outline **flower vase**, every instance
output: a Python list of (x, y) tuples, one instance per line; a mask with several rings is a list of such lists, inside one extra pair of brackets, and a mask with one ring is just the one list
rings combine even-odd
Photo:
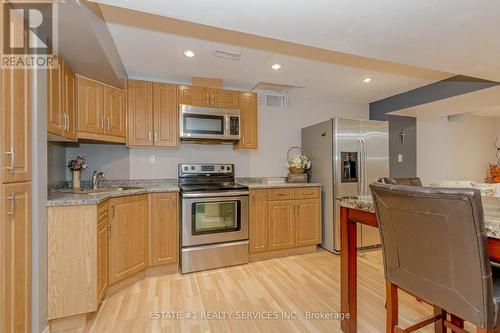
[(80, 189), (81, 183), (80, 185), (81, 175), (81, 170), (73, 170), (72, 172), (73, 182), (72, 180), (73, 185), (73, 189), (77, 189), (76, 190)]

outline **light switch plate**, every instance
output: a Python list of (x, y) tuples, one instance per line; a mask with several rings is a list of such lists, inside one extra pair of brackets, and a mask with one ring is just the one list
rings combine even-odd
[(155, 155), (150, 155), (149, 158), (149, 164), (155, 164)]
[(398, 161), (399, 163), (403, 162), (403, 154), (398, 154)]

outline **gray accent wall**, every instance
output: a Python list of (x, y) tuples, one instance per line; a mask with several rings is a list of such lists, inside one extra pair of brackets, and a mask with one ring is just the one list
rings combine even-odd
[[(389, 115), (388, 113), (410, 107), (420, 105), (471, 92), (496, 86), (500, 83), (459, 75), (426, 86), (370, 103), (369, 108), (370, 119), (375, 120), (385, 120), (389, 121), (390, 138), (390, 175), (395, 178), (404, 177), (412, 177), (417, 176), (417, 119), (412, 117)], [(402, 145), (400, 135), (401, 131), (406, 132), (405, 143)], [(402, 161), (397, 158), (401, 153)]]

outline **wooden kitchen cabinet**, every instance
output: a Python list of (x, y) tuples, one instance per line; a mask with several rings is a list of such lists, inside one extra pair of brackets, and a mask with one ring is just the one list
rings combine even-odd
[(76, 78), (74, 73), (66, 62), (62, 58), (58, 58), (58, 68), (47, 70), (47, 130), (49, 134), (48, 138), (52, 141), (76, 141), (77, 137), (76, 128)]
[(177, 263), (179, 260), (179, 224), (178, 193), (157, 193), (150, 195), (150, 205), (151, 227), (150, 238), (151, 258), (150, 265), (152, 266)]
[(128, 108), (127, 120), (128, 124), (127, 129), (127, 145), (131, 147), (149, 147), (153, 145), (153, 83), (148, 81), (128, 80), (127, 89), (127, 110)]
[[(101, 302), (105, 295), (109, 285), (109, 249), (108, 251), (110, 233), (109, 232), (109, 224), (107, 212), (107, 202), (99, 206), (98, 211), (97, 240), (97, 303)], [(106, 208), (104, 214), (99, 214), (99, 208), (103, 210), (104, 206)]]
[(126, 278), (146, 268), (149, 262), (148, 253), (148, 199), (147, 195), (138, 195), (109, 199), (109, 207), (110, 235), (109, 248), (109, 281), (110, 285)]
[(257, 106), (257, 94), (250, 92), (240, 92), (239, 95), (240, 123), (240, 134), (241, 138), (235, 145), (235, 149), (257, 149), (258, 145), (258, 129)]
[(153, 83), (153, 97), (154, 103), (153, 107), (154, 113), (153, 117), (154, 129), (154, 146), (159, 147), (178, 147), (179, 143), (179, 119), (177, 95), (178, 91), (176, 85), (161, 83)]
[(216, 108), (235, 109), (239, 109), (239, 94), (237, 91), (233, 91), (220, 89), (211, 89), (210, 94), (210, 106)]
[(82, 132), (93, 134), (104, 134), (104, 107), (103, 103), (104, 87), (96, 81), (88, 79), (79, 75), (77, 78), (78, 100), (78, 131), (80, 136)]
[(195, 86), (180, 85), (179, 88), (179, 104), (183, 104), (196, 106), (231, 109), (238, 109), (239, 105), (239, 95), (237, 91)]
[(104, 112), (106, 128), (105, 129), (105, 134), (118, 137), (126, 137), (126, 119), (125, 92), (124, 90), (108, 86), (104, 86)]
[(320, 187), (287, 188), (257, 189), (250, 189), (250, 204), (249, 215), (250, 219), (249, 232), (249, 248), (250, 254), (257, 254), (268, 252), (298, 248), (303, 248), (320, 244), (322, 235)]
[(128, 110), (128, 124), (127, 143), (129, 147), (164, 147), (177, 148), (179, 145), (179, 134), (178, 91), (176, 85), (146, 81), (128, 80), (128, 98), (127, 102)]
[(288, 249), (293, 247), (295, 238), (294, 233), (293, 213), (294, 207), (293, 202), (288, 200), (282, 201), (269, 201), (268, 205), (269, 223), (268, 227), (269, 237), (269, 242), (268, 246), (269, 250), (275, 250)]
[(249, 253), (256, 253), (266, 251), (268, 250), (268, 193), (267, 189), (250, 190), (250, 197), (249, 230), (250, 234), (249, 239), (250, 244)]
[(2, 261), (2, 269), (3, 279), (0, 277), (2, 283), (0, 292), (4, 306), (0, 305), (1, 315), (0, 332), (31, 332), (31, 263), (32, 251), (31, 244), (32, 240), (31, 205), (31, 182), (24, 183), (6, 184), (2, 186), (1, 201), (3, 221), (0, 225), (0, 257)]
[(209, 107), (211, 106), (210, 99), (211, 93), (211, 89), (204, 87), (192, 86), (180, 85), (179, 88), (179, 104), (183, 104), (196, 106)]
[(320, 244), (321, 240), (321, 223), (317, 223), (321, 220), (321, 213), (320, 200), (315, 199), (294, 200), (294, 210), (295, 246), (298, 247)]
[(79, 139), (95, 140), (100, 141), (120, 143), (125, 143), (126, 129), (126, 121), (125, 92), (121, 89), (113, 87), (92, 79), (77, 75), (77, 86), (78, 100), (77, 107), (78, 119), (77, 134)]
[(3, 111), (1, 127), (2, 133), (2, 179), (3, 183), (24, 182), (31, 180), (31, 92), (31, 70), (17, 69), (3, 69), (3, 74), (2, 83)]

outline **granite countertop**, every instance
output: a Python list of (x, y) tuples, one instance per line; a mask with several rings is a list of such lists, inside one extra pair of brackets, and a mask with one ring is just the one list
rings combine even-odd
[(47, 205), (48, 207), (65, 206), (90, 205), (96, 205), (110, 198), (151, 193), (177, 192), (181, 191), (176, 180), (158, 180), (150, 181), (133, 180), (131, 181), (109, 181), (105, 182), (103, 187), (138, 187), (133, 189), (109, 191), (100, 193), (90, 194), (82, 193), (64, 192), (60, 190), (49, 190)]
[[(500, 239), (500, 197), (482, 197), (485, 219), (485, 227), (488, 237)], [(374, 212), (374, 208), (372, 198), (371, 196), (361, 196), (357, 197), (345, 197), (337, 198), (341, 206), (349, 208), (357, 209), (369, 212)]]
[(262, 178), (238, 178), (234, 182), (247, 186), (251, 189), (282, 188), (287, 188), (310, 187), (319, 187), (323, 185), (320, 183), (277, 183), (267, 184), (269, 183), (262, 182)]

